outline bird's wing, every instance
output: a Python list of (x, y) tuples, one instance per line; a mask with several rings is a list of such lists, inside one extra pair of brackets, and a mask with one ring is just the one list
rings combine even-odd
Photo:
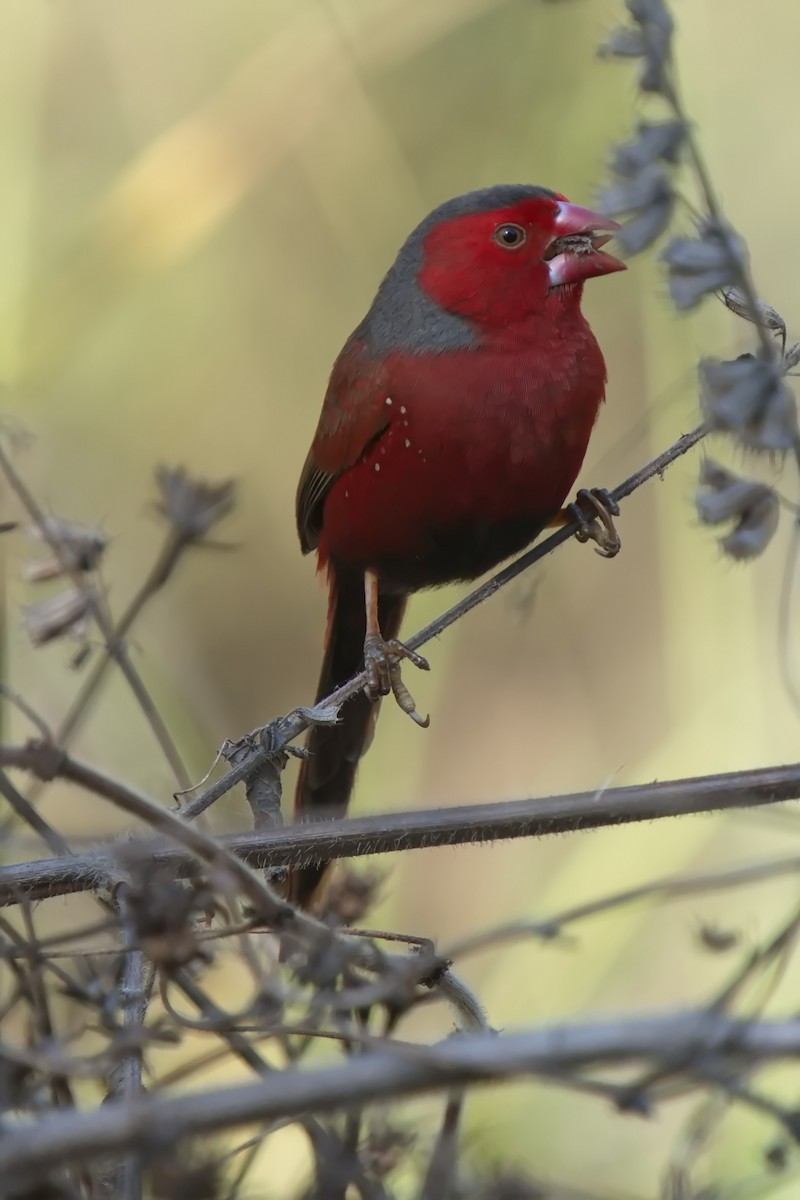
[(359, 343), (351, 339), (346, 345), (333, 367), (316, 433), (301, 474), (296, 497), (296, 521), (302, 549), (305, 554), (317, 546), (322, 525), (324, 500), (335, 480), (358, 460), (388, 426), (390, 409), (385, 402), (389, 394), (387, 372), (383, 363), (366, 355)]

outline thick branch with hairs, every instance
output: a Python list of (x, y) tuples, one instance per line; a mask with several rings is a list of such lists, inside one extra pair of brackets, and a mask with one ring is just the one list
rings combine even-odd
[[(212, 842), (230, 854), (259, 869), (283, 864), (300, 865), (319, 859), (332, 859), (525, 837), (538, 837), (690, 815), (769, 805), (800, 798), (800, 764), (782, 766), (557, 796), (356, 817), (224, 837)], [(97, 888), (112, 874), (116, 848), (113, 843), (86, 853), (0, 867), (0, 906), (17, 904), (22, 898), (39, 899)], [(162, 823), (162, 809), (153, 801), (69, 755), (56, 758), (57, 775), (110, 800), (164, 832), (175, 835), (177, 818), (168, 813)], [(52, 762), (46, 747), (33, 743), (20, 747), (0, 747), (0, 765), (44, 774)], [(193, 860), (189, 844), (146, 843), (142, 850), (178, 874), (189, 873)]]

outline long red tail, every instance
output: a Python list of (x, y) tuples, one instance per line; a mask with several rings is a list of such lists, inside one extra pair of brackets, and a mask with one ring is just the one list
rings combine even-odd
[[(334, 726), (312, 728), (307, 742), (308, 758), (302, 763), (295, 798), (295, 817), (299, 820), (334, 818), (345, 814), (354, 784), (358, 763), (371, 742), (379, 706), (361, 693), (344, 705), (339, 723)], [(316, 695), (317, 702), (362, 669), (366, 620), (363, 579), (360, 575), (331, 571), (325, 648)], [(291, 872), (290, 898), (304, 908), (309, 906), (330, 864), (322, 862)], [(381, 595), (379, 601), (379, 624), (385, 640), (398, 637), (407, 597)]]

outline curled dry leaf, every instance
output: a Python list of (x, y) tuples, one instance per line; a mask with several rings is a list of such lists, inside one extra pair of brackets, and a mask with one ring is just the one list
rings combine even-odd
[(764, 301), (756, 300), (755, 313), (738, 287), (722, 288), (722, 299), (728, 309), (744, 319), (768, 329), (779, 333), (785, 341), (786, 335), (786, 325), (784, 320), (775, 309)]
[(779, 520), (779, 500), (773, 489), (759, 482), (742, 478), (708, 458), (701, 466), (700, 479), (701, 489), (696, 496), (696, 507), (701, 521), (710, 526), (729, 521), (735, 521), (734, 529), (719, 541), (725, 553), (737, 560), (748, 560), (761, 554), (774, 536)]
[[(245, 781), (246, 796), (253, 815), (254, 830), (264, 832), (282, 825), (281, 801), (282, 797), (282, 772), (288, 762), (288, 754), (284, 751), (274, 751), (271, 756), (254, 768)], [(235, 743), (227, 739), (220, 748), (220, 755), (233, 766), (237, 766), (253, 752), (253, 740), (247, 737)]]

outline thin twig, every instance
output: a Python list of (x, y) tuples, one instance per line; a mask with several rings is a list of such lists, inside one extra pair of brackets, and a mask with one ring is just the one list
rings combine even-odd
[(445, 958), (459, 958), (512, 939), (536, 937), (545, 940), (551, 940), (561, 935), (570, 925), (639, 901), (661, 897), (668, 899), (727, 889), (774, 879), (784, 874), (800, 874), (800, 857), (794, 856), (789, 858), (767, 860), (725, 870), (694, 875), (672, 876), (654, 880), (622, 891), (601, 896), (597, 899), (559, 911), (549, 917), (538, 920), (511, 921), (507, 924), (467, 936), (442, 951)]
[[(126, 953), (120, 992), (123, 1026), (127, 1028), (138, 1028), (143, 1025), (147, 1009), (149, 991), (153, 976), (141, 951), (132, 949)], [(115, 1067), (110, 1080), (109, 1095), (119, 1099), (137, 1099), (143, 1092), (141, 1050), (135, 1049)], [(135, 1153), (121, 1159), (115, 1172), (114, 1189), (113, 1195), (123, 1200), (140, 1200), (143, 1186), (142, 1157)]]
[[(122, 810), (171, 838), (197, 859), (233, 879), (243, 895), (263, 917), (282, 927), (291, 925), (300, 930), (325, 930), (323, 926), (285, 902), (238, 857), (222, 843), (185, 822), (144, 795), (83, 764), (78, 765), (74, 760), (48, 746), (32, 743), (27, 747), (28, 769), (41, 778), (51, 778), (55, 775), (78, 782), (81, 778), (91, 790), (105, 797)], [(22, 756), (13, 764), (8, 760), (7, 749), (0, 749), (1, 765), (15, 765), (25, 768)]]
[(448, 1200), (452, 1196), (457, 1174), (457, 1154), (459, 1130), (464, 1106), (464, 1094), (462, 1090), (454, 1090), (447, 1098), (440, 1128), (433, 1150), (420, 1194), (420, 1200)]
[(69, 577), (81, 593), (85, 595), (88, 607), (102, 635), (108, 654), (118, 665), (149, 724), (180, 786), (189, 786), (188, 774), (179, 753), (167, 728), (140, 675), (133, 665), (124, 643), (115, 638), (114, 630), (106, 613), (91, 589), (87, 587), (85, 581), (58, 537), (53, 534), (44, 512), (7, 455), (0, 440), (0, 467), (15, 493), (59, 563), (65, 575)]
[(191, 543), (189, 539), (174, 528), (170, 528), (154, 563), (141, 586), (110, 633), (110, 644), (105, 647), (105, 652), (85, 678), (67, 713), (53, 736), (54, 743), (63, 748), (67, 747), (87, 712), (111, 664), (115, 660), (112, 648), (121, 644), (149, 601), (168, 581), (178, 564), (183, 553)]
[(14, 785), (3, 770), (0, 770), (0, 792), (18, 818), (27, 824), (36, 832), (54, 855), (70, 855), (70, 849), (66, 840), (46, 822), (33, 805)]

